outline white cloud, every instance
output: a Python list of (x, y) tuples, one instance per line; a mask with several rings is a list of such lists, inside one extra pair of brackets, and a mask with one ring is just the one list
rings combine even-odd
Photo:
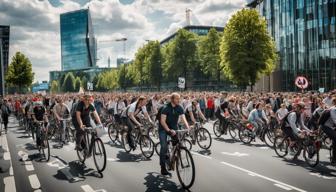
[[(148, 40), (163, 39), (185, 25), (185, 10), (188, 8), (192, 10), (192, 24), (216, 25), (223, 26), (229, 18), (232, 13), (245, 5), (246, 0), (137, 0), (130, 4), (125, 5), (120, 3), (119, 0), (93, 0), (85, 5), (85, 0), (59, 0), (59, 4), (55, 7), (47, 0), (0, 0), (0, 24), (11, 25), (10, 56), (14, 55), (16, 51), (20, 51), (26, 54), (30, 59), (33, 64), (33, 69), (36, 75), (37, 80), (49, 80), (49, 70), (59, 70), (61, 66), (60, 39), (59, 30), (59, 16), (61, 13), (89, 7), (93, 21), (94, 29), (97, 39), (100, 41), (112, 40), (127, 37), (126, 50), (127, 57), (133, 57), (136, 50)], [(111, 63), (115, 65), (117, 56), (124, 55), (122, 42), (107, 42), (98, 44), (99, 66), (107, 66), (107, 59), (111, 56)]]

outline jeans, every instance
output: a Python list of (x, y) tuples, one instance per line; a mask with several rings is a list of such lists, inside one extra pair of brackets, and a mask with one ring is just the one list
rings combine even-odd
[(161, 147), (160, 150), (160, 167), (165, 166), (166, 162), (166, 157), (168, 149), (168, 145), (167, 138), (168, 135), (166, 131), (162, 130), (159, 130), (159, 134), (160, 146)]
[(135, 125), (132, 121), (131, 119), (127, 118), (126, 120), (126, 124), (128, 128), (127, 134), (127, 138), (129, 146), (132, 148), (136, 147), (135, 146), (132, 136), (131, 136), (133, 128), (135, 127)]

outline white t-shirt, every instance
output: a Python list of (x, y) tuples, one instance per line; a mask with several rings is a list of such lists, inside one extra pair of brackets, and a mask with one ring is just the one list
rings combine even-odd
[[(141, 107), (141, 109), (137, 108), (139, 109), (136, 109), (137, 103), (138, 102), (135, 102), (131, 104), (126, 108), (126, 111), (125, 109), (122, 114), (123, 117), (127, 117), (129, 113), (134, 113), (134, 115), (136, 115), (141, 112), (144, 113), (146, 113), (147, 112), (146, 107), (146, 106)], [(128, 112), (126, 115), (127, 110), (128, 111)], [(128, 108), (128, 110), (127, 109)]]
[(276, 112), (278, 118), (281, 120), (288, 114), (288, 110), (285, 108), (286, 109), (281, 108), (277, 110), (279, 111)]

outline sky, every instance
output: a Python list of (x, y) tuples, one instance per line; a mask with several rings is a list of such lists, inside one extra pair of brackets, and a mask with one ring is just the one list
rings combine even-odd
[(49, 71), (61, 69), (60, 26), (59, 14), (71, 11), (89, 7), (94, 27), (94, 32), (98, 42), (98, 58), (97, 65), (105, 68), (108, 64), (108, 57), (110, 57), (112, 66), (116, 66), (116, 58), (124, 56), (123, 46), (122, 42), (116, 42), (110, 41), (124, 37), (128, 39), (126, 43), (126, 58), (133, 58), (137, 49), (145, 44), (147, 40), (161, 40), (186, 25), (185, 9), (191, 9), (192, 13), (191, 20), (193, 24), (216, 26), (224, 26), (232, 14), (241, 9), (245, 6), (248, 0), (90, 0), (0, 0), (0, 25), (10, 25), (10, 58), (18, 51), (22, 52), (29, 58), (32, 63), (36, 81), (49, 80)]

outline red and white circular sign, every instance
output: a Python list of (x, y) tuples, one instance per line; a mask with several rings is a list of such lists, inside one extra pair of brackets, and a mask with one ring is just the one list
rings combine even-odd
[(298, 76), (295, 81), (295, 84), (298, 88), (303, 89), (309, 88), (308, 87), (309, 83), (306, 77), (300, 76)]

